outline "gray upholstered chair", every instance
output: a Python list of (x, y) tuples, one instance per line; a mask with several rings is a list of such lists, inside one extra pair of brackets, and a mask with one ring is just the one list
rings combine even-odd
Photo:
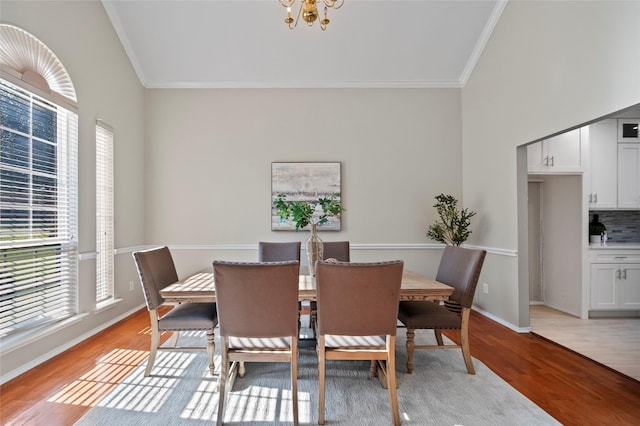
[[(448, 300), (442, 304), (428, 301), (401, 301), (399, 307), (398, 319), (406, 326), (407, 372), (412, 373), (414, 368), (413, 355), (415, 349), (449, 349), (461, 348), (464, 361), (469, 374), (475, 374), (468, 339), (468, 333), (470, 313), (476, 287), (486, 254), (485, 250), (468, 249), (459, 247), (447, 246), (443, 253), (435, 280), (456, 288)], [(437, 340), (437, 345), (415, 345), (415, 329), (433, 329)], [(449, 329), (460, 330), (460, 345), (454, 344), (444, 345), (441, 333), (442, 329)]]
[(220, 343), (222, 355), (219, 392), (218, 424), (222, 423), (224, 412), (225, 390), (229, 377), (229, 362), (291, 362), (291, 384), (293, 407), (293, 423), (298, 424), (297, 372), (298, 338), (298, 297), (299, 261), (260, 263), (232, 262), (214, 261), (213, 266), (219, 324)]
[[(161, 247), (148, 250), (134, 252), (133, 255), (138, 272), (151, 322), (151, 341), (149, 357), (144, 375), (149, 377), (156, 357), (157, 351), (162, 349), (183, 350), (205, 349), (205, 347), (177, 347), (178, 337), (180, 331), (206, 330), (210, 374), (214, 374), (214, 354), (215, 350), (214, 337), (214, 330), (217, 324), (217, 315), (215, 303), (183, 303), (175, 306), (161, 317), (158, 311), (165, 301), (159, 293), (163, 288), (178, 281), (178, 277), (173, 259), (168, 247)], [(160, 333), (166, 331), (174, 333), (171, 345), (160, 347)]]
[[(376, 375), (376, 360), (386, 361), (381, 367), (386, 377), (393, 422), (397, 426), (400, 422), (395, 370), (395, 344), (398, 306), (403, 269), (403, 261), (367, 263), (351, 263), (318, 261), (317, 265), (316, 278), (318, 315), (317, 326), (318, 339), (319, 387), (318, 424), (324, 424), (325, 416), (325, 381), (327, 360), (371, 360), (371, 374)], [(355, 400), (359, 395), (352, 395)]]
[[(258, 262), (276, 262), (296, 260), (300, 263), (301, 253), (301, 242), (266, 242), (260, 241), (258, 244)], [(302, 304), (299, 302), (299, 316), (302, 309)], [(299, 327), (300, 329), (300, 316), (298, 319)], [(242, 365), (242, 371), (245, 369)]]
[(323, 242), (323, 259), (326, 260), (330, 259), (334, 259), (340, 262), (350, 262), (350, 245), (349, 241), (333, 241), (329, 242)]
[[(350, 245), (349, 241), (333, 241), (329, 242), (323, 242), (323, 260), (333, 260), (341, 262), (350, 262)], [(316, 332), (315, 328), (317, 319), (317, 305), (315, 301), (310, 301), (310, 325), (312, 329), (313, 336), (316, 337)]]
[(258, 262), (275, 262), (295, 260), (300, 261), (301, 251), (301, 242), (266, 242), (260, 241), (258, 244)]

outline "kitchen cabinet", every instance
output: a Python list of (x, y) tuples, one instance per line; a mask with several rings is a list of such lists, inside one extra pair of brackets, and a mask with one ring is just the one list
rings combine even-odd
[(616, 136), (618, 125), (617, 120), (613, 119), (606, 119), (589, 126), (589, 163), (590, 167), (587, 182), (590, 186), (588, 190), (588, 201), (590, 209), (600, 209), (617, 208), (618, 172), (618, 145), (616, 141)]
[(618, 142), (640, 142), (640, 119), (636, 118), (637, 119), (618, 119)]
[(640, 310), (640, 251), (624, 251), (592, 250), (591, 274), (590, 281), (591, 287), (590, 291), (591, 299), (590, 306), (592, 310)]
[(528, 169), (529, 173), (537, 173), (541, 174), (556, 173), (574, 173), (583, 171), (582, 154), (581, 129), (576, 129), (557, 136), (532, 144), (527, 147)]
[(640, 143), (618, 143), (618, 168), (617, 179), (618, 183), (617, 194), (617, 208), (625, 208), (636, 209), (640, 208)]

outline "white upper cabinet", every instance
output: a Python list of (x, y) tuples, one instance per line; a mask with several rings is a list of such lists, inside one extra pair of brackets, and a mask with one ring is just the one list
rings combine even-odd
[(618, 119), (618, 142), (622, 143), (631, 142), (640, 142), (640, 119)]
[(607, 119), (593, 124), (589, 126), (590, 173), (587, 182), (590, 186), (588, 193), (588, 198), (589, 208), (596, 209), (617, 208), (617, 163), (618, 147), (616, 142), (617, 120), (613, 119)]
[(557, 136), (532, 144), (527, 147), (528, 162), (528, 169), (529, 173), (538, 173), (542, 174), (555, 173), (574, 173), (583, 171), (582, 156), (581, 129), (576, 129)]
[(636, 209), (640, 208), (640, 143), (618, 143), (618, 189), (617, 193), (618, 197), (617, 207), (623, 209)]

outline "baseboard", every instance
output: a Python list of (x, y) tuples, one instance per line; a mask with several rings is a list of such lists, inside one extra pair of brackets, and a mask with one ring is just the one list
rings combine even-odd
[(472, 308), (473, 310), (494, 321), (518, 333), (527, 333), (531, 332), (531, 327), (518, 327), (498, 317), (493, 315), (488, 312), (481, 309), (474, 305)]
[(640, 311), (636, 310), (590, 310), (587, 318), (636, 318), (640, 317)]

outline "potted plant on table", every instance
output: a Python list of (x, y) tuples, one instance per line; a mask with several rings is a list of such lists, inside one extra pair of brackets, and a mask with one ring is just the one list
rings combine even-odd
[(477, 213), (466, 209), (457, 209), (458, 200), (454, 196), (445, 194), (440, 194), (435, 197), (437, 203), (432, 207), (435, 207), (439, 216), (438, 220), (428, 228), (427, 236), (436, 241), (449, 245), (458, 246), (464, 243), (472, 232), (470, 228), (470, 219)]
[(599, 221), (599, 215), (594, 213), (592, 222), (589, 223), (589, 229), (590, 243), (599, 243), (604, 241), (604, 237), (606, 234), (606, 226)]
[(309, 226), (311, 233), (306, 245), (310, 273), (315, 276), (315, 262), (323, 257), (323, 245), (322, 241), (317, 234), (317, 226), (327, 223), (330, 217), (339, 217), (345, 209), (338, 198), (338, 194), (333, 194), (327, 197), (320, 197), (315, 202), (297, 201), (287, 201), (287, 194), (279, 194), (273, 202), (275, 208), (279, 217), (284, 220), (291, 219), (295, 224), (296, 231)]

